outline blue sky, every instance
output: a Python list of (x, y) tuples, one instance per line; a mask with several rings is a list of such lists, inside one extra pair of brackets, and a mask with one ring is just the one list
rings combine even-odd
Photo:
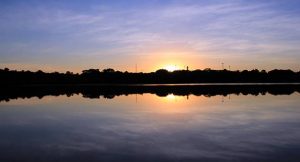
[(105, 68), (110, 67), (121, 70), (133, 71), (137, 63), (139, 71), (152, 71), (170, 64), (180, 67), (188, 66), (192, 69), (211, 67), (209, 68), (220, 69), (222, 61), (227, 68), (230, 64), (232, 69), (265, 69), (269, 70), (274, 68), (300, 70), (300, 1), (294, 0), (264, 0), (254, 1), (238, 0), (234, 1), (216, 0), (207, 1), (201, 0), (95, 0), (64, 0), (38, 1), (30, 0), (24, 1), (0, 0), (0, 68), (35, 70), (40, 69), (47, 71), (74, 71), (79, 72), (84, 69), (93, 68)]

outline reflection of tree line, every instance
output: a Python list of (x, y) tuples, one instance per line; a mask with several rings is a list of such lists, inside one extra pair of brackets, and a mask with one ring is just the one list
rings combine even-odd
[(71, 72), (61, 73), (56, 72), (52, 73), (46, 73), (42, 71), (33, 72), (27, 71), (12, 71), (6, 68), (7, 69), (0, 69), (1, 84), (49, 84), (75, 84), (108, 83), (113, 84), (124, 83), (128, 84), (145, 83), (256, 83), (275, 83), (282, 82), (287, 83), (296, 82), (300, 82), (300, 72), (294, 72), (290, 70), (273, 70), (268, 72), (264, 70), (258, 71), (260, 70), (229, 71), (225, 69), (223, 70), (213, 70), (209, 69), (189, 71), (191, 70), (178, 70), (173, 72), (169, 72), (163, 69), (157, 70), (156, 72), (146, 73), (138, 73), (122, 72), (111, 69), (105, 69), (101, 71), (98, 69), (93, 69), (85, 70), (80, 74), (75, 74)]
[(87, 98), (101, 98), (111, 99), (116, 96), (134, 94), (142, 94), (147, 93), (156, 94), (157, 96), (164, 97), (170, 94), (178, 96), (187, 96), (191, 95), (200, 96), (207, 96), (207, 97), (219, 95), (226, 96), (231, 94), (242, 95), (264, 95), (267, 93), (274, 95), (289, 95), (295, 92), (300, 92), (300, 85), (296, 84), (282, 84), (278, 85), (178, 85), (174, 86), (154, 85), (148, 85), (144, 86), (138, 85), (117, 85), (95, 86), (97, 85), (83, 86), (74, 85), (62, 86), (57, 85), (47, 86), (38, 85), (32, 86), (12, 86), (2, 87), (0, 93), (0, 101), (8, 101), (11, 99), (36, 97), (41, 98), (48, 95), (55, 96), (64, 95), (71, 96), (75, 94), (81, 94)]

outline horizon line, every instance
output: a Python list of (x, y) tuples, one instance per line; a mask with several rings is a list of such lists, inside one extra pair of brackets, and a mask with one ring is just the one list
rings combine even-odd
[(171, 71), (168, 70), (164, 68), (160, 68), (153, 71), (146, 72), (144, 71), (133, 71), (121, 70), (110, 68), (103, 68), (102, 70), (99, 68), (94, 68), (84, 69), (79, 73), (80, 72), (75, 72), (68, 70), (63, 72), (59, 71), (54, 71), (40, 70), (42, 69), (36, 70), (23, 70), (11, 69), (6, 67), (4, 68), (0, 68), (0, 70), (4, 71), (8, 71), (25, 72), (34, 72), (53, 73), (66, 73), (77, 74), (81, 74), (85, 72), (83, 71), (93, 70), (100, 71), (98, 72), (103, 72), (110, 69), (114, 71), (113, 72), (132, 73), (154, 73), (160, 70), (164, 70), (170, 73), (174, 72), (183, 71), (191, 71), (189, 72), (195, 71), (199, 71), (197, 70), (204, 71), (229, 71), (233, 72), (252, 71), (257, 70), (260, 72), (264, 72), (262, 71), (269, 72), (275, 70), (289, 70), (293, 72), (298, 73), (300, 72), (300, 70), (294, 70), (287, 68), (288, 69), (283, 69), (277, 68), (269, 70), (254, 68), (250, 70), (251, 69), (245, 69), (233, 70), (225, 68), (223, 69), (214, 69), (210, 68), (196, 69), (190, 69), (187, 67), (189, 69), (178, 69)]

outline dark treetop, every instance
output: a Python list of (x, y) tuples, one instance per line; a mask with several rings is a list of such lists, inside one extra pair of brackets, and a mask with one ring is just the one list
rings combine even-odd
[(4, 69), (0, 69), (0, 81), (1, 85), (16, 85), (39, 84), (150, 84), (157, 83), (161, 84), (168, 83), (300, 83), (300, 72), (295, 72), (291, 70), (272, 70), (268, 72), (264, 70), (260, 71), (259, 70), (229, 71), (225, 69), (223, 70), (215, 70), (209, 69), (189, 71), (190, 70), (178, 70), (173, 72), (169, 72), (164, 69), (157, 70), (156, 72), (144, 73), (136, 73), (116, 71), (112, 69), (105, 69), (101, 71), (98, 69), (83, 70), (81, 74), (75, 74), (71, 72), (61, 73), (56, 72), (50, 73), (46, 73), (40, 70), (36, 72), (26, 71), (13, 71), (6, 68)]
[(100, 98), (111, 99), (117, 96), (123, 95), (138, 94), (150, 93), (162, 97), (172, 94), (179, 96), (184, 96), (189, 97), (189, 95), (201, 96), (205, 96), (207, 97), (219, 95), (226, 96), (231, 94), (238, 95), (263, 95), (267, 94), (276, 95), (289, 95), (296, 92), (300, 93), (300, 84), (210, 84), (190, 85), (186, 84), (168, 85), (159, 84), (161, 85), (146, 84), (148, 85), (32, 85), (14, 86), (10, 86), (2, 87), (0, 93), (0, 101), (9, 101), (10, 99), (27, 98), (35, 97), (42, 98), (45, 96), (54, 96), (65, 95), (70, 96), (74, 95), (79, 94), (86, 98)]

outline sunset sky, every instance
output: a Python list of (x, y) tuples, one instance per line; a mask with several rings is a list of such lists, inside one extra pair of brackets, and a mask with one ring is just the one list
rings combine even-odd
[(68, 71), (80, 72), (84, 69), (95, 68), (103, 69), (109, 67), (124, 71), (135, 71), (136, 64), (139, 71), (147, 72), (170, 66), (181, 68), (188, 66), (192, 69), (201, 69), (206, 68), (221, 69), (223, 62), (225, 68), (231, 67), (231, 70), (256, 69), (270, 70), (274, 68), (300, 70), (300, 1), (296, 0), (227, 0), (123, 0), (25, 0), (0, 0), (0, 68), (7, 67), (11, 69), (30, 70), (58, 71), (63, 72)]

